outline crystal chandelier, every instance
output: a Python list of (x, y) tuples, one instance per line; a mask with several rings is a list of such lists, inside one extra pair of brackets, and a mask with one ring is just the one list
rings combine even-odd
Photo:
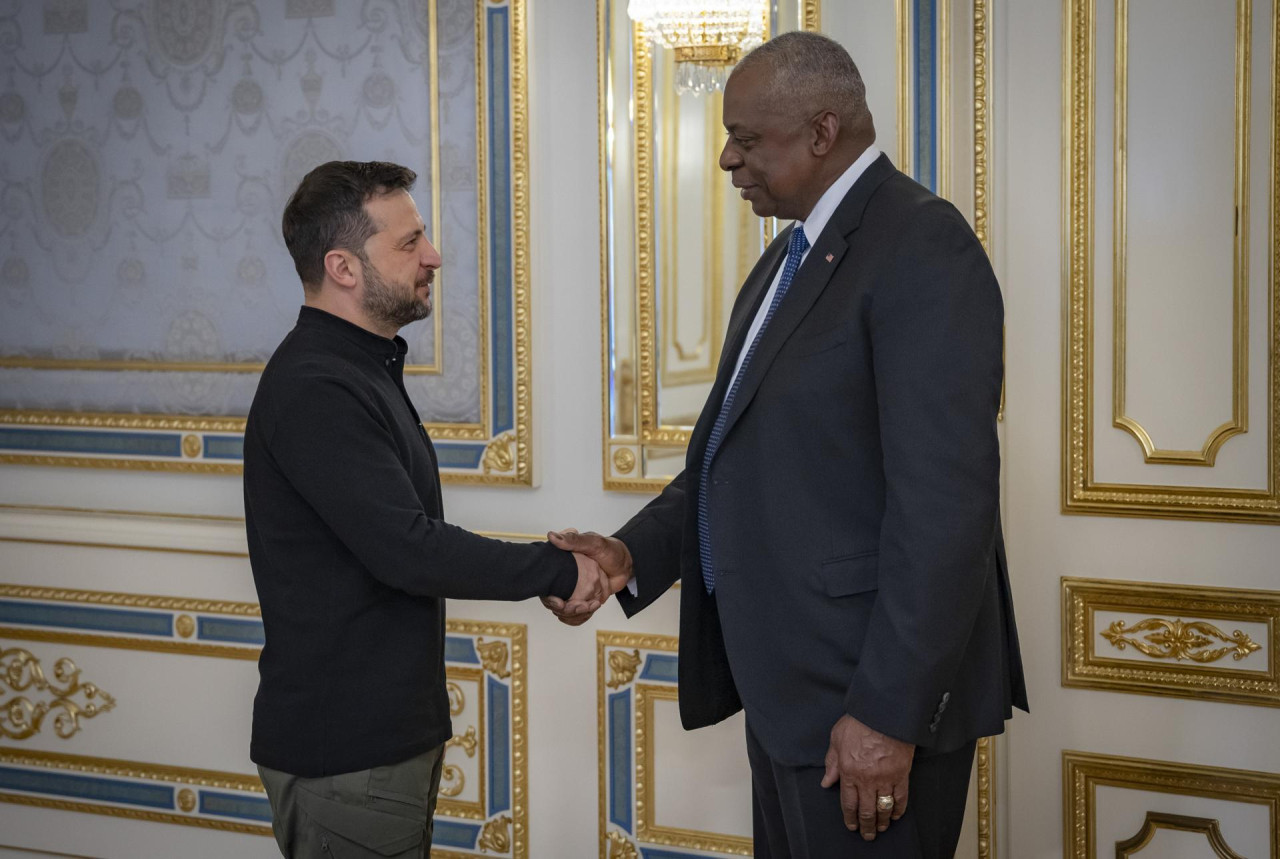
[(722, 89), (730, 69), (744, 53), (764, 41), (767, 17), (766, 0), (629, 0), (628, 16), (643, 26), (645, 34), (657, 45), (674, 51), (677, 69), (677, 90), (681, 92), (706, 92)]

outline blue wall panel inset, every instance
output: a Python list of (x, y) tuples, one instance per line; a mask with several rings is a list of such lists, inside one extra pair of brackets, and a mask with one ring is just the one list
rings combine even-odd
[(915, 61), (913, 68), (914, 92), (914, 135), (913, 146), (915, 179), (930, 190), (937, 192), (937, 82), (938, 78), (937, 55), (937, 19), (936, 0), (914, 0), (912, 13), (912, 51)]
[(647, 657), (639, 679), (674, 683), (678, 681), (678, 657), (671, 655), (651, 654)]
[(200, 813), (204, 814), (244, 819), (269, 823), (272, 819), (270, 803), (267, 798), (206, 791), (200, 791), (199, 808)]
[(0, 431), (0, 449), (69, 454), (87, 454), (129, 456), (148, 456), (181, 458), (181, 434), (63, 429), (20, 428), (2, 427)]
[(226, 642), (240, 644), (251, 644), (260, 646), (265, 643), (265, 634), (262, 621), (258, 620), (228, 619), (220, 618), (200, 617), (197, 622), (198, 626), (197, 637), (201, 640)]
[(16, 790), (31, 793), (60, 796), (84, 800), (107, 802), (167, 810), (174, 809), (174, 788), (150, 784), (142, 784), (116, 779), (58, 773), (41, 772), (0, 766), (0, 789)]
[(244, 444), (244, 439), (242, 435), (229, 435), (225, 436), (204, 436), (204, 457), (208, 459), (243, 460)]
[(493, 358), (493, 391), (492, 434), (496, 436), (514, 427), (514, 385), (513, 374), (514, 324), (512, 301), (514, 290), (512, 268), (513, 251), (511, 138), (510, 117), (509, 9), (504, 6), (487, 9), (489, 157), (490, 196), (491, 298)]
[(481, 825), (462, 823), (437, 817), (434, 821), (432, 843), (433, 848), (448, 847), (475, 850), (481, 830)]
[(487, 677), (488, 705), (489, 805), (488, 811), (490, 815), (509, 810), (511, 806), (511, 793), (510, 688), (491, 677)]
[(627, 690), (609, 695), (608, 706), (608, 745), (607, 758), (609, 790), (609, 812), (610, 820), (628, 832), (632, 832), (633, 804), (631, 794), (632, 775), (631, 756), (631, 691)]
[[(441, 467), (474, 469), (479, 467), (485, 448), (484, 444), (433, 443), (437, 454), (438, 463)], [(495, 429), (495, 435), (499, 432)]]
[(49, 627), (59, 627), (140, 635), (171, 636), (173, 627), (173, 614), (165, 613), (54, 604), (0, 600), (0, 622)]
[(480, 661), (472, 639), (459, 636), (446, 636), (445, 640), (444, 657), (445, 661), (479, 665)]

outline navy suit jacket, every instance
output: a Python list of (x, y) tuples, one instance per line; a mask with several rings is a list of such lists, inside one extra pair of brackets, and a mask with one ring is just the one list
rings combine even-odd
[(616, 534), (632, 552), (638, 595), (619, 594), (623, 609), (631, 616), (682, 580), (679, 664), (680, 711), (687, 729), (713, 724), (745, 707), (751, 727), (769, 755), (786, 766), (821, 765), (833, 724), (845, 713), (886, 734), (914, 743), (922, 754), (954, 750), (973, 738), (1000, 733), (1013, 705), (1027, 706), (999, 519), (999, 451), (996, 423), (1002, 376), (1002, 299), (988, 258), (960, 212), (905, 176), (882, 154), (856, 181), (809, 252), (746, 368), (710, 472), (707, 492), (716, 590), (710, 597), (703, 586), (697, 536), (697, 497), (703, 453), (752, 319), (785, 255), (791, 229), (784, 230), (763, 254), (735, 300), (716, 382), (691, 436), (684, 472)]

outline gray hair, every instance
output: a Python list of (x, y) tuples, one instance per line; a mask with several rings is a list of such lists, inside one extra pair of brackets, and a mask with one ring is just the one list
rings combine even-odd
[(804, 109), (813, 113), (827, 109), (833, 110), (839, 117), (841, 126), (856, 135), (867, 133), (874, 135), (874, 126), (866, 100), (865, 85), (855, 64), (847, 51), (835, 40), (813, 32), (795, 31), (781, 34), (757, 47), (741, 59), (733, 73), (762, 64), (769, 71), (769, 84), (765, 96), (773, 106), (793, 105), (792, 110)]

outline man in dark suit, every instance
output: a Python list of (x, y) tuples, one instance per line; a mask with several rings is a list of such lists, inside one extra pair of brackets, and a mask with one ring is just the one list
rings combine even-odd
[[(723, 118), (729, 135), (719, 162), (757, 215), (792, 220), (759, 260), (736, 300), (715, 385), (693, 432), (683, 473), (612, 538), (570, 532), (552, 535), (554, 544), (593, 556), (605, 569), (633, 571), (632, 592), (618, 595), (628, 616), (641, 610), (681, 579), (680, 710), (687, 729), (711, 725), (745, 707), (754, 801), (756, 857), (952, 856), (958, 839), (977, 737), (1000, 733), (1013, 705), (1027, 708), (999, 519), (999, 454), (996, 419), (1002, 373), (1002, 300), (989, 260), (960, 213), (894, 168), (874, 147), (874, 128), (859, 73), (842, 46), (817, 34), (789, 32), (745, 56), (725, 86)], [(546, 600), (568, 623), (586, 619)]]

